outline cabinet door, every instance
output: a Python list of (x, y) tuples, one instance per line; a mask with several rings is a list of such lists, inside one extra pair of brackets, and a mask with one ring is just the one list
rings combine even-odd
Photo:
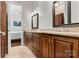
[(51, 57), (60, 58), (65, 58), (78, 57), (78, 40), (64, 37), (56, 37), (54, 38), (53, 38), (51, 42), (52, 42), (51, 45), (51, 50), (52, 52)]
[(24, 43), (26, 46), (26, 32), (24, 30)]
[(41, 50), (42, 53), (42, 57), (44, 58), (48, 58), (49, 56), (49, 37), (44, 36), (43, 35), (41, 39), (42, 41), (42, 45), (41, 43), (42, 47), (41, 45), (42, 51)]
[(29, 32), (29, 42), (28, 46), (32, 51), (33, 46), (32, 48), (33, 41), (32, 38), (34, 37), (32, 35), (34, 34)]
[(68, 58), (72, 56), (71, 52), (72, 54), (72, 43), (61, 41), (55, 40), (54, 42), (55, 46), (54, 47), (55, 51), (55, 55), (56, 59), (58, 57), (62, 58), (60, 57), (66, 58), (64, 57), (68, 57)]
[(29, 33), (28, 32), (24, 32), (24, 42), (27, 47), (29, 44)]

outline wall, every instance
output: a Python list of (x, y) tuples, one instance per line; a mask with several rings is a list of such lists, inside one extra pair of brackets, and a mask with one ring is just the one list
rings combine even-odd
[(31, 17), (32, 7), (32, 2), (27, 2), (24, 4), (23, 2), (23, 28), (26, 29), (31, 29), (31, 19), (30, 15)]
[[(71, 16), (72, 22), (73, 23), (79, 22), (79, 2), (77, 1), (73, 1), (75, 2), (71, 2), (71, 14), (72, 18)], [(76, 6), (76, 10), (75, 8)]]
[(52, 2), (39, 2), (39, 29), (51, 29), (52, 27), (52, 4), (51, 6)]
[(22, 13), (22, 6), (16, 3), (12, 2), (8, 2), (8, 25), (9, 31), (20, 31), (21, 30), (21, 26), (17, 26), (17, 27), (13, 25), (13, 21), (16, 20), (17, 21), (21, 21), (22, 20), (21, 15), (23, 15), (18, 13)]
[(24, 29), (31, 29), (31, 19), (32, 13), (36, 10), (39, 14), (39, 29), (51, 29), (52, 27), (52, 4), (51, 6), (52, 2), (45, 1), (43, 2), (39, 1), (41, 2), (32, 2), (32, 5), (27, 5), (31, 7), (29, 8), (33, 8), (28, 11), (27, 9), (29, 9), (24, 6), (23, 10), (24, 12), (23, 11), (24, 17)]
[[(59, 30), (63, 29), (65, 31), (78, 32), (79, 31), (79, 27), (78, 26), (74, 27), (67, 27), (61, 28), (63, 27), (57, 28), (53, 28), (52, 25), (52, 18), (53, 20), (52, 13), (52, 2), (50, 1), (41, 1), (43, 2), (39, 1), (41, 2), (37, 1), (39, 2), (32, 2), (32, 5), (28, 5), (29, 7), (28, 6), (29, 11), (27, 11), (27, 9), (24, 4), (24, 13), (23, 11), (24, 17), (24, 22), (23, 27), (24, 25), (24, 30), (29, 29), (31, 29), (31, 16), (33, 15), (31, 15), (34, 11), (35, 9), (39, 14), (39, 29), (50, 29), (54, 30), (52, 29)], [(29, 8), (30, 6), (30, 10)], [(31, 10), (31, 8), (32, 8), (32, 9)], [(66, 18), (65, 17), (65, 19), (66, 19)]]
[[(16, 21), (21, 21), (22, 24), (22, 14), (19, 14), (19, 13), (22, 13), (22, 5), (15, 2), (8, 2), (7, 6), (8, 6), (8, 29), (10, 33), (11, 31), (22, 31), (22, 26), (15, 26), (13, 25), (13, 22), (15, 19)], [(21, 33), (18, 34), (16, 35), (15, 34), (12, 34), (12, 36), (11, 39), (21, 38), (21, 35), (20, 35)], [(23, 25), (21, 24), (21, 25)]]

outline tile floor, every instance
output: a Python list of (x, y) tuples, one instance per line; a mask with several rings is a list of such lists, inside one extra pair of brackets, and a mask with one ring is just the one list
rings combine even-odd
[(16, 46), (18, 47), (13, 47), (9, 50), (9, 54), (6, 55), (5, 58), (36, 58), (36, 57), (32, 52), (27, 46)]

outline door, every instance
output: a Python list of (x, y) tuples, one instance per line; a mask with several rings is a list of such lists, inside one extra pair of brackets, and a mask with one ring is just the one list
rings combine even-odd
[(8, 38), (7, 34), (8, 30), (7, 32), (7, 22), (6, 9), (6, 2), (2, 1), (0, 1), (0, 57), (5, 57), (5, 54), (8, 53), (8, 43), (7, 45), (8, 41), (7, 36)]

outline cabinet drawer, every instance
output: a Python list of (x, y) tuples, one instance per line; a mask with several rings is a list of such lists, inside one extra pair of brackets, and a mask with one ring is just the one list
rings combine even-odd
[(32, 46), (38, 50), (39, 52), (40, 50), (40, 45), (35, 42), (33, 42)]
[(37, 51), (37, 49), (33, 47), (32, 50), (34, 54), (38, 57), (40, 57), (40, 53), (41, 52)]
[(38, 38), (34, 38), (33, 36), (33, 41), (38, 43), (39, 45), (40, 43), (40, 39)]

